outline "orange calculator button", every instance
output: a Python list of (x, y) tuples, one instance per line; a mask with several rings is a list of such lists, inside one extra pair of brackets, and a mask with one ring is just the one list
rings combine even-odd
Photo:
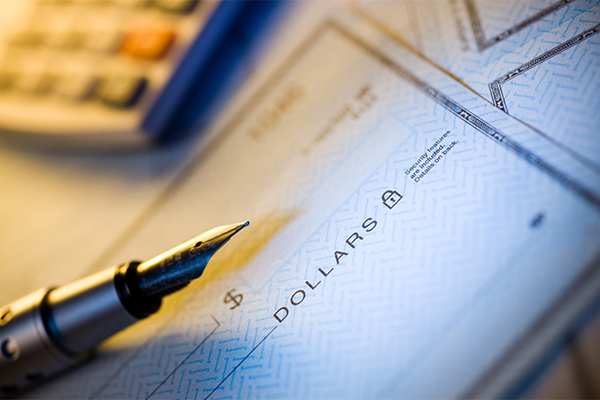
[(133, 30), (126, 35), (122, 47), (122, 52), (135, 58), (152, 60), (162, 58), (175, 40), (175, 33), (172, 29), (164, 27), (140, 27)]

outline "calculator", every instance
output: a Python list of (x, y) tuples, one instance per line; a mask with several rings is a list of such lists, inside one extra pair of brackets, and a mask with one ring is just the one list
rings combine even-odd
[(123, 148), (146, 146), (163, 141), (169, 134), (168, 127), (180, 107), (191, 84), (206, 65), (239, 12), (241, 1), (181, 0), (13, 0), (0, 2), (0, 135), (44, 143)]

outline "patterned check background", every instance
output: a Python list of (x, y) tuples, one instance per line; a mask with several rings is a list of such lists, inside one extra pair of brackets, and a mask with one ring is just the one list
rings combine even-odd
[[(579, 160), (404, 50), (387, 51), (389, 43), (367, 28), (359, 35), (336, 21), (323, 22), (290, 57), (264, 95), (235, 131), (208, 154), (199, 168), (191, 168), (182, 184), (122, 250), (150, 248), (183, 230), (197, 229), (196, 221), (210, 225), (226, 217), (258, 221), (254, 236), (250, 228), (238, 246), (246, 253), (236, 256), (235, 242), (214, 260), (205, 277), (167, 303), (165, 312), (129, 330), (105, 346), (99, 357), (81, 369), (44, 387), (44, 397), (142, 398), (409, 397), (459, 396), (476, 386), (483, 373), (496, 365), (498, 361), (586, 270), (595, 278), (598, 265), (592, 262), (598, 250), (600, 177)], [(272, 105), (284, 110), (274, 126), (253, 134), (257, 122)], [(233, 311), (224, 300), (232, 287), (245, 298)], [(390, 209), (382, 202), (382, 195), (389, 190), (397, 191), (403, 198)], [(419, 161), (422, 155), (435, 155), (429, 165)], [(297, 96), (287, 96), (293, 87), (302, 88)], [(426, 174), (413, 176), (415, 163)]]

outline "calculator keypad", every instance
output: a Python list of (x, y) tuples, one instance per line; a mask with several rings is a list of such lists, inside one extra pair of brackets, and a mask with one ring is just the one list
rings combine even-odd
[(150, 71), (164, 69), (160, 62), (167, 57), (178, 41), (180, 20), (196, 8), (198, 0), (45, 0), (33, 2), (29, 20), (7, 40), (3, 59), (0, 63), (0, 93), (47, 97), (70, 103), (90, 102), (117, 110), (133, 107), (143, 98), (153, 80)]

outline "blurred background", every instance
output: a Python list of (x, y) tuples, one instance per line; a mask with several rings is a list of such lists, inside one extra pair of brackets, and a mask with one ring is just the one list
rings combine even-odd
[[(110, 0), (48, 0), (34, 1), (0, 0), (0, 244), (0, 304), (5, 304), (48, 284), (67, 282), (104, 267), (119, 248), (120, 237), (136, 232), (148, 211), (161, 207), (188, 167), (213, 147), (221, 128), (234, 123), (234, 112), (272, 69), (256, 72), (270, 53), (286, 54), (293, 47), (277, 42), (278, 33), (300, 6), (294, 2), (272, 1)], [(532, 373), (530, 389), (520, 396), (535, 398), (600, 398), (600, 331), (599, 304), (592, 304), (564, 336), (541, 368)], [(323, 15), (347, 6), (341, 2), (323, 2)]]
[(104, 0), (62, 1), (58, 0), (24, 1), (0, 1), (0, 15), (2, 27), (0, 34), (0, 127), (3, 137), (14, 137), (21, 142), (27, 141), (65, 147), (112, 149), (138, 148), (171, 141), (181, 136), (192, 120), (199, 120), (204, 108), (218, 104), (217, 98), (226, 90), (221, 86), (235, 75), (234, 68), (248, 68), (253, 62), (246, 53), (253, 49), (252, 44), (265, 39), (266, 21), (276, 8), (285, 8), (284, 3), (268, 2), (170, 0), (160, 1), (132, 0), (114, 1)]

